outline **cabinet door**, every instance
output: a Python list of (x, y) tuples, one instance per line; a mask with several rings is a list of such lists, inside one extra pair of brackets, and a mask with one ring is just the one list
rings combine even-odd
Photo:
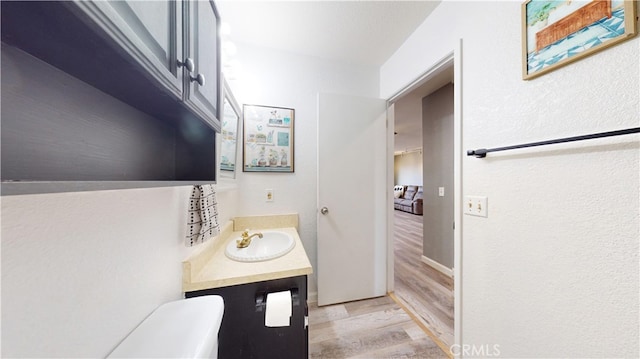
[(146, 1), (98, 1), (84, 1), (69, 3), (70, 7), (75, 7), (87, 16), (91, 26), (96, 26), (103, 31), (139, 64), (146, 74), (178, 99), (182, 99), (183, 85), (182, 69), (178, 69), (177, 60), (183, 58), (182, 29), (182, 5), (180, 0)]
[[(308, 358), (308, 329), (307, 322), (308, 318), (307, 297), (307, 276), (297, 276), (219, 288), (207, 289), (185, 293), (185, 298), (189, 298), (206, 295), (219, 295), (223, 297), (225, 307), (221, 326), (218, 335), (218, 358)], [(293, 298), (292, 305), (292, 314), (289, 326), (281, 327), (265, 327), (266, 301), (258, 302), (258, 299), (265, 299), (267, 293), (277, 292), (286, 290), (297, 290), (298, 298)]]
[(217, 131), (220, 131), (219, 111), (221, 102), (220, 59), (219, 25), (220, 19), (217, 10), (213, 1), (190, 1), (185, 3), (185, 8), (189, 15), (185, 21), (188, 29), (183, 40), (188, 44), (187, 49), (188, 57), (194, 59), (195, 69), (191, 74), (186, 74), (184, 101), (189, 108)]

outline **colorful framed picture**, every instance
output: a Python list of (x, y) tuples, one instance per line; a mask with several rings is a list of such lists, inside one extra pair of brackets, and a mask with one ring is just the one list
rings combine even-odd
[(243, 105), (243, 127), (244, 131), (243, 142), (244, 153), (243, 158), (243, 172), (294, 172), (294, 109), (288, 108), (254, 105)]
[(635, 1), (623, 0), (566, 0), (560, 1), (538, 0), (529, 0), (522, 4), (522, 33), (523, 79), (528, 80), (544, 74), (635, 36), (637, 32), (636, 6)]

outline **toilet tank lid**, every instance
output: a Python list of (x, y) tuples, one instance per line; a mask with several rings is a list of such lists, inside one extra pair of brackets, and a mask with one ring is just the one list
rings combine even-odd
[(217, 346), (217, 338), (222, 319), (224, 308), (223, 298), (219, 296), (210, 295), (174, 301), (162, 305), (155, 310), (127, 336), (108, 357), (114, 358), (118, 357), (139, 358), (191, 358), (208, 357), (212, 349)]

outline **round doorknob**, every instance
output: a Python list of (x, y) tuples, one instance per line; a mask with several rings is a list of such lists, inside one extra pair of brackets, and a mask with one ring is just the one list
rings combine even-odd
[(322, 207), (320, 211), (322, 213), (320, 214), (326, 215), (329, 211), (327, 207)]

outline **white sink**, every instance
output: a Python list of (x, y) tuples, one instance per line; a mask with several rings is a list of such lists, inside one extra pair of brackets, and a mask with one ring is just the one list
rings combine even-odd
[[(236, 240), (234, 239), (229, 242), (226, 248), (225, 253), (227, 257), (233, 260), (244, 262), (256, 262), (269, 260), (280, 257), (286, 254), (294, 248), (295, 244), (294, 238), (288, 233), (277, 231), (262, 231), (263, 238), (253, 237), (249, 246), (245, 248), (237, 248)], [(256, 233), (251, 231), (251, 234)]]

